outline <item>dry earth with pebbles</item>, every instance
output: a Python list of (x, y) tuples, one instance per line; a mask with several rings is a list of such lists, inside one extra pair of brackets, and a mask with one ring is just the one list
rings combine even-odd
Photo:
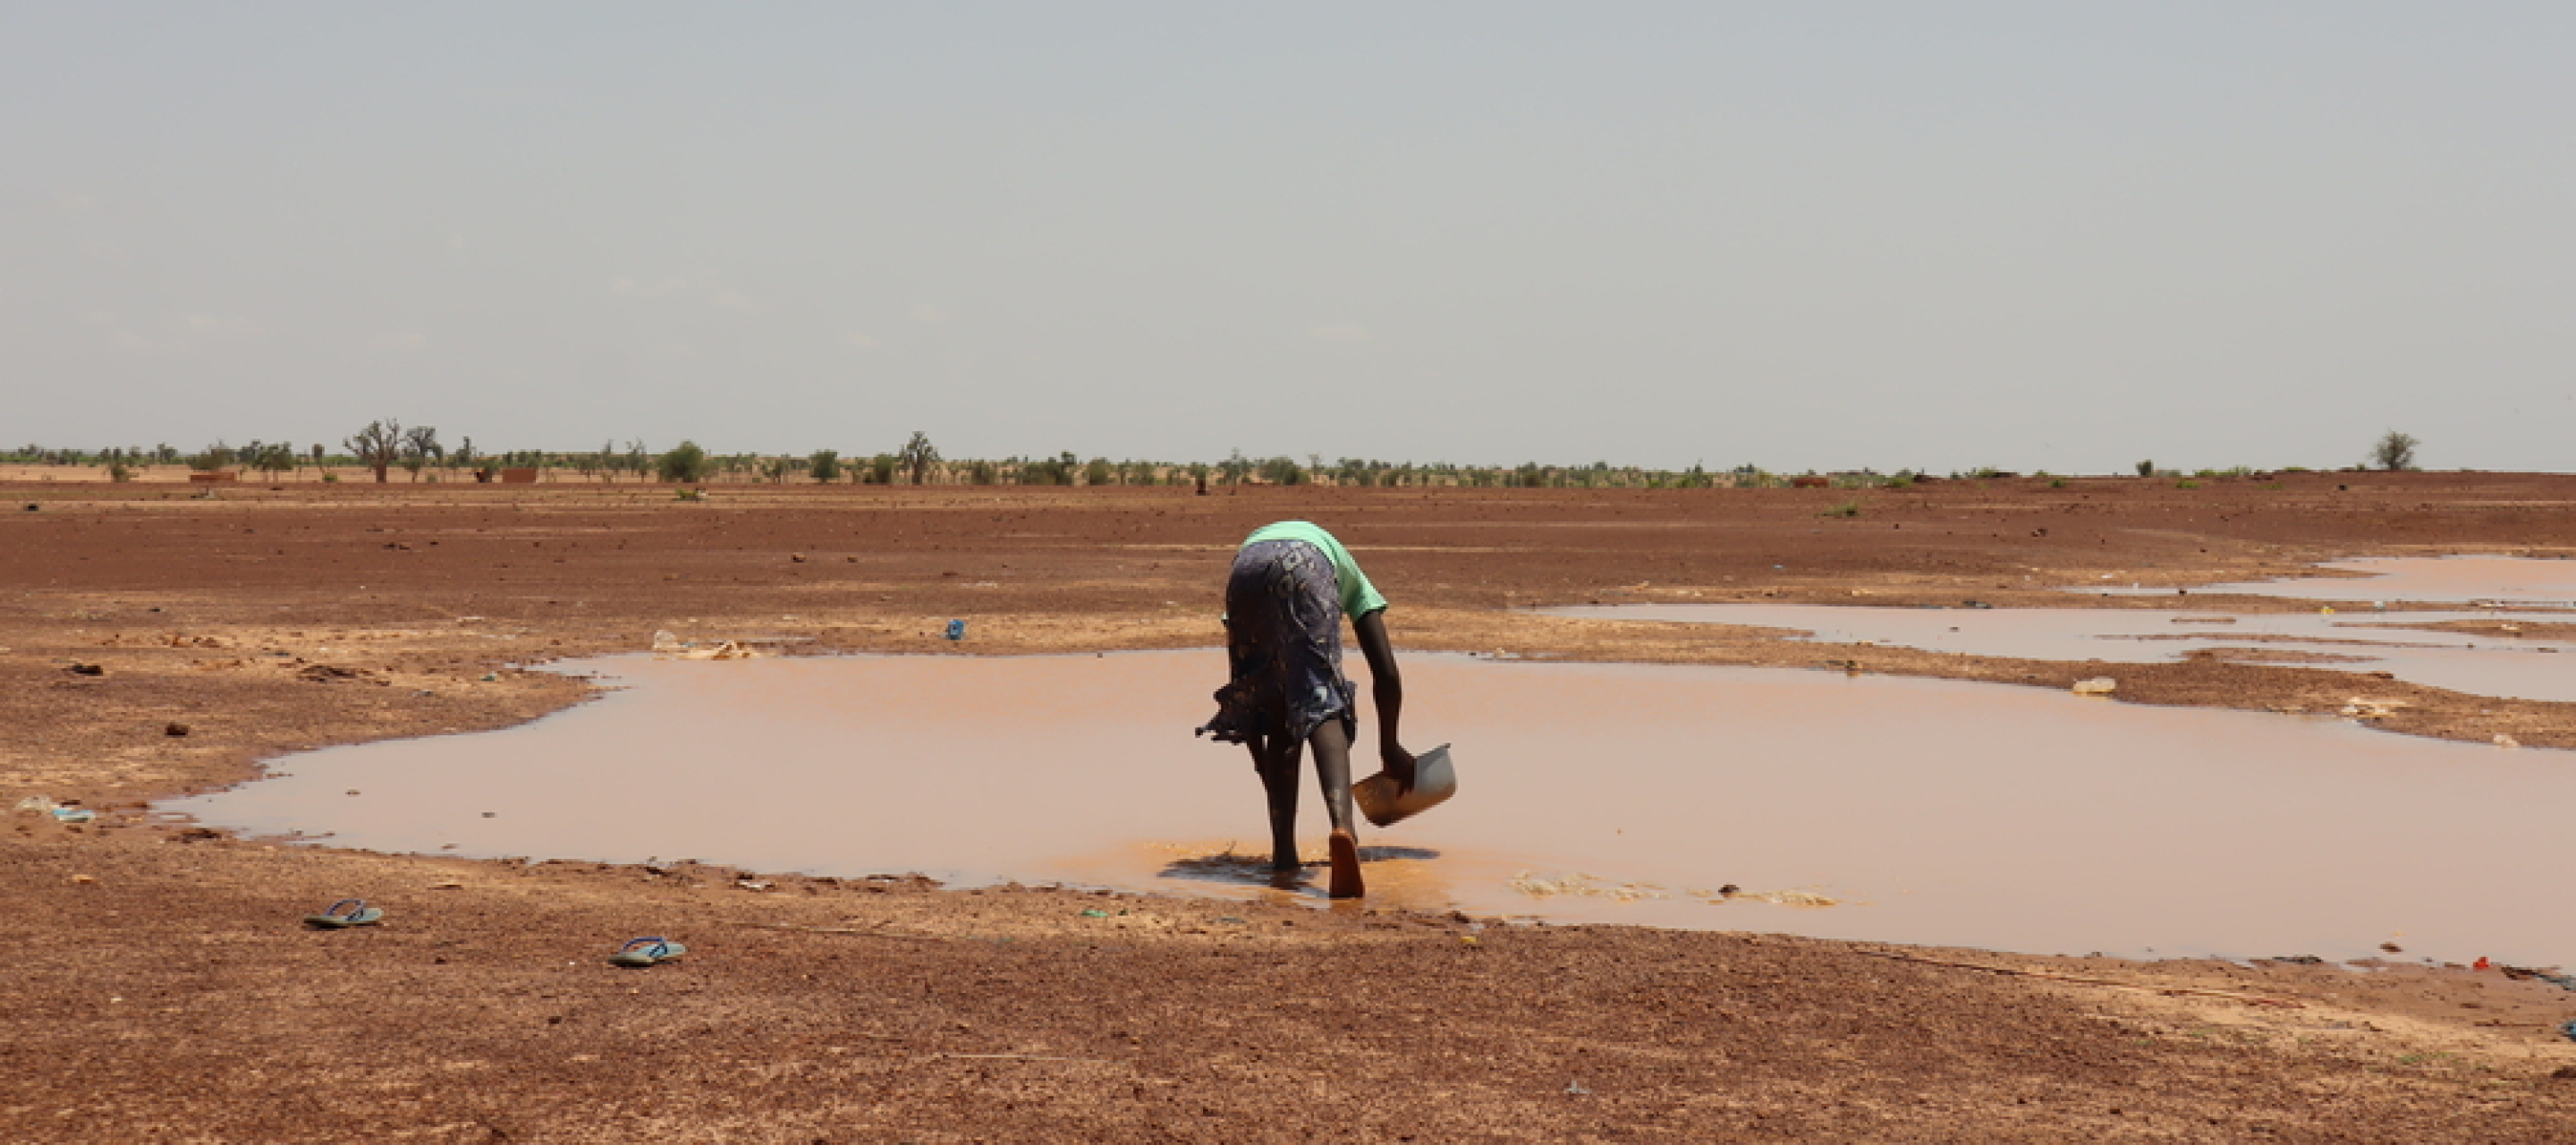
[[(2487, 474), (2296, 474), (2202, 484), (2105, 479), (1942, 482), (1905, 489), (1739, 491), (725, 487), (687, 503), (662, 486), (240, 485), (201, 499), (174, 485), (23, 481), (0, 489), (0, 811), (38, 795), (97, 811), (87, 825), (24, 812), (1, 817), (0, 1137), (12, 1140), (920, 1140), (2564, 1140), (2576, 1131), (2576, 994), (2500, 970), (2059, 959), (1738, 934), (1541, 926), (1347, 906), (1326, 910), (1037, 888), (941, 889), (900, 875), (843, 881), (706, 868), (497, 863), (280, 846), (152, 821), (148, 800), (250, 780), (262, 761), (311, 746), (507, 726), (582, 701), (587, 684), (530, 668), (554, 657), (643, 649), (656, 630), (789, 652), (950, 650), (938, 626), (971, 617), (974, 653), (1209, 646), (1227, 554), (1253, 525), (1298, 516), (1333, 527), (1394, 601), (1400, 647), (1932, 675), (2062, 689), (2100, 666), (1792, 642), (1761, 630), (1539, 617), (1522, 606), (1637, 600), (2049, 604), (2100, 576), (2178, 587), (2300, 572), (2316, 560), (2365, 555), (2576, 554), (2576, 478)], [(2120, 667), (2119, 701), (2327, 711), (2352, 696), (2352, 677), (2300, 666), (2207, 659)], [(2479, 698), (2383, 681), (2390, 732), (2576, 748), (2570, 705)], [(617, 941), (640, 932), (686, 937), (688, 958), (638, 971), (604, 963)], [(309, 932), (296, 919), (347, 893), (392, 911), (379, 927)]]

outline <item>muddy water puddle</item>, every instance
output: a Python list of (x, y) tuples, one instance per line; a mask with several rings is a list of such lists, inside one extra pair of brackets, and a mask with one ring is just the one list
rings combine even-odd
[[(2415, 956), (2576, 962), (2576, 919), (2555, 908), (2566, 806), (2576, 805), (2576, 758), (2373, 733), (2338, 721), (2121, 705), (2028, 688), (1774, 669), (1515, 663), (1418, 654), (1405, 659), (1409, 740), (1455, 743), (1462, 792), (1446, 806), (1391, 829), (1362, 831), (1374, 903), (1503, 915), (2076, 953), (2364, 956), (2393, 941)], [(1316, 899), (1321, 872), (1291, 890), (1266, 884), (1261, 790), (1241, 749), (1192, 740), (1223, 657), (1204, 651), (1044, 657), (860, 657), (691, 662), (627, 656), (564, 666), (612, 675), (624, 690), (515, 730), (327, 749), (278, 761), (273, 778), (163, 807), (216, 825), (382, 850), (636, 862), (659, 858), (844, 876), (918, 871), (959, 883), (1054, 881), (1223, 897)], [(1310, 788), (1301, 822), (1318, 845), (1323, 821)]]
[[(1905, 608), (1727, 603), (1578, 606), (1542, 610), (1551, 615), (1604, 619), (1716, 623), (1796, 630), (1798, 639), (1827, 643), (1892, 645), (1935, 652), (2077, 662), (2142, 663), (2178, 660), (2201, 650), (2244, 662), (2290, 663), (2355, 673), (2386, 672), (2401, 680), (2479, 695), (2553, 701), (2576, 701), (2576, 652), (2558, 638), (2524, 638), (2493, 629), (2496, 624), (2564, 625), (2573, 618), (2564, 613), (2479, 611), (2256, 613), (2103, 608)], [(2483, 626), (2477, 631), (2444, 631), (2430, 626), (2468, 622)]]

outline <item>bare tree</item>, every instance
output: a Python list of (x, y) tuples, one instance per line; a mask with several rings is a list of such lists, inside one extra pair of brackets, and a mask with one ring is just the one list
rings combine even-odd
[(410, 474), (412, 481), (417, 482), (423, 467), (444, 454), (444, 448), (437, 442), (435, 427), (419, 426), (406, 430), (402, 436), (402, 464)]
[(344, 445), (358, 461), (372, 469), (377, 483), (387, 483), (389, 468), (399, 459), (403, 445), (403, 428), (397, 420), (386, 419), (372, 422), (356, 434), (344, 440)]
[(919, 485), (924, 483), (929, 467), (941, 460), (940, 454), (922, 431), (914, 431), (909, 440), (899, 453), (898, 458), (908, 475), (911, 484)]

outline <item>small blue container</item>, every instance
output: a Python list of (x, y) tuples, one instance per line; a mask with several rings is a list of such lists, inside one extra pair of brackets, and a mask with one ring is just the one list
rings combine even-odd
[(962, 619), (953, 619), (948, 622), (945, 632), (946, 638), (953, 641), (963, 640), (967, 623)]

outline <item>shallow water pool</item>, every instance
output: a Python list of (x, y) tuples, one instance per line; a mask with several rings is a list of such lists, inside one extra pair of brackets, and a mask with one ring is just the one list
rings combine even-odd
[[(1407, 655), (1407, 737), (1419, 748), (1454, 741), (1462, 790), (1451, 803), (1391, 830), (1362, 830), (1376, 905), (2067, 953), (2363, 956), (2392, 941), (2414, 955), (2549, 964), (2576, 959), (2576, 920), (2555, 909), (2566, 806), (2576, 805), (2576, 756), (2389, 736), (2337, 721), (2113, 704), (2040, 689), (1785, 670), (1536, 663)], [(518, 729), (329, 749), (277, 761), (277, 777), (162, 807), (212, 824), (386, 850), (635, 862), (657, 857), (846, 876), (915, 870), (957, 882), (1052, 881), (1224, 896), (1316, 897), (1316, 885), (1281, 891), (1263, 883), (1261, 790), (1241, 749), (1192, 740), (1223, 657), (1203, 651), (1042, 657), (815, 657), (708, 663), (623, 657), (562, 666), (611, 675), (625, 690)], [(1795, 909), (1752, 896), (1804, 891), (1844, 905)], [(1303, 822), (1318, 843), (1323, 821), (1310, 788)]]
[[(2262, 595), (2314, 600), (2403, 602), (2525, 608), (2576, 608), (2576, 560), (2482, 555), (2412, 558), (2364, 558), (2322, 563), (2318, 569), (2364, 576), (2319, 576), (2214, 584), (2191, 589), (2191, 593)], [(2121, 595), (2169, 595), (2172, 589), (2077, 585), (2071, 591)]]
[(1576, 606), (1542, 609), (1545, 614), (1597, 619), (1714, 623), (1797, 630), (1813, 642), (1893, 645), (1945, 653), (2115, 664), (2180, 660), (2192, 652), (2224, 648), (2232, 660), (2285, 663), (2358, 673), (2385, 671), (2401, 680), (2480, 695), (2576, 702), (2576, 657), (2560, 639), (2519, 639), (2488, 632), (2429, 631), (2424, 626), (2460, 621), (2568, 623), (2569, 614), (2478, 611), (2229, 614), (2216, 612), (2105, 608), (1916, 608), (1718, 603)]

